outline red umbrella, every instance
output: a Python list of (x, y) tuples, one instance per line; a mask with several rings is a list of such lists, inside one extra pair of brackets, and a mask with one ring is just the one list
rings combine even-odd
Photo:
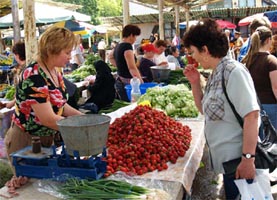
[(250, 16), (248, 16), (244, 18), (239, 21), (238, 26), (246, 26), (250, 24), (255, 18), (259, 18), (263, 16), (265, 14), (263, 13), (258, 13)]
[(228, 21), (220, 20), (216, 20), (216, 21), (221, 28), (223, 29), (227, 28), (230, 29), (235, 29), (236, 27), (236, 25)]

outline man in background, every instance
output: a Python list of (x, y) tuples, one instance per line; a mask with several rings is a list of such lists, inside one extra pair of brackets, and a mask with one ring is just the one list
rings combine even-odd
[(104, 40), (105, 39), (101, 39), (98, 44), (98, 51), (99, 55), (104, 62), (105, 62), (105, 59), (106, 55), (105, 57), (106, 50), (105, 52), (106, 48), (106, 44)]

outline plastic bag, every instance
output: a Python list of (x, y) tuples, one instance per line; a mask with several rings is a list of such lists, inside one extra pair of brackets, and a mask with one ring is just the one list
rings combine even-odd
[(235, 180), (235, 183), (237, 186), (241, 195), (241, 200), (274, 200), (271, 192), (271, 188), (269, 178), (269, 173), (268, 169), (264, 170), (265, 169), (256, 169), (256, 176), (253, 182), (254, 183), (248, 184), (245, 179), (241, 179)]

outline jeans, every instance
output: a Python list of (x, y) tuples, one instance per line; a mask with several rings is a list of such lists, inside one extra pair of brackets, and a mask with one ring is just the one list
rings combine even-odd
[(237, 199), (238, 195), (239, 195), (239, 191), (234, 181), (234, 178), (231, 178), (224, 174), (223, 173), (223, 178), (225, 194), (226, 200), (233, 200)]
[(127, 93), (125, 88), (125, 84), (121, 81), (118, 78), (115, 83), (116, 92), (117, 94), (117, 98), (123, 101), (130, 102), (129, 97), (128, 99)]
[[(272, 125), (273, 125), (276, 130), (277, 128), (277, 104), (262, 104), (262, 106), (264, 110), (268, 116), (270, 120)], [(265, 136), (263, 134), (263, 127), (261, 124), (259, 131), (259, 135), (261, 139), (262, 140), (263, 140)]]

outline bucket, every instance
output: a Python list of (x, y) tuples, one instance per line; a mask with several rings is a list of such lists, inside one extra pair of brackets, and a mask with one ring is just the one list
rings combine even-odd
[[(152, 82), (148, 82), (150, 83), (144, 83), (140, 84), (140, 90), (141, 94), (145, 94), (148, 88), (154, 87), (158, 85), (159, 84)], [(131, 101), (131, 85), (126, 85), (125, 88), (129, 101)]]
[(66, 150), (68, 154), (73, 155), (74, 150), (79, 151), (79, 156), (93, 156), (102, 153), (103, 149), (106, 145), (107, 140), (108, 136), (108, 132), (109, 126), (111, 119), (109, 116), (97, 114), (87, 114), (85, 115), (71, 116), (58, 121), (57, 122), (58, 127), (65, 144)]

